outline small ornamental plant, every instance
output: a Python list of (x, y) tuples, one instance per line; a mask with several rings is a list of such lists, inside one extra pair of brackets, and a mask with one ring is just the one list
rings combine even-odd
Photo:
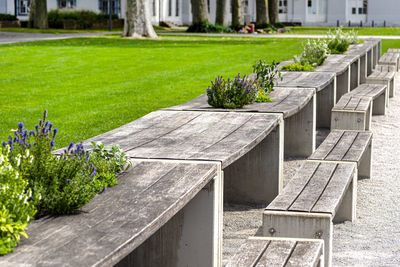
[(358, 39), (357, 34), (354, 30), (354, 29), (348, 32), (347, 33), (343, 32), (342, 28), (339, 28), (334, 31), (329, 31), (327, 34), (328, 43), (328, 47), (330, 50), (332, 54), (342, 54), (347, 51), (350, 45), (358, 43)]
[(256, 79), (255, 83), (256, 83), (258, 88), (258, 92), (255, 101), (258, 102), (271, 102), (269, 95), (274, 89), (276, 79), (281, 79), (282, 81), (281, 72), (277, 69), (278, 64), (273, 61), (272, 64), (269, 64), (264, 61), (260, 60), (253, 65), (253, 70), (256, 75)]
[(309, 64), (310, 63), (306, 63), (303, 65), (298, 62), (294, 62), (296, 63), (292, 63), (282, 66), (282, 70), (289, 71), (313, 71), (316, 69)]
[(242, 78), (239, 73), (233, 80), (229, 79), (225, 80), (222, 76), (218, 76), (215, 81), (211, 81), (211, 86), (209, 86), (207, 90), (208, 102), (211, 106), (218, 108), (228, 108), (226, 109), (242, 108), (243, 106), (254, 102), (257, 94), (257, 89), (255, 84), (245, 74)]
[(330, 52), (327, 42), (324, 40), (307, 40), (303, 47), (303, 51), (299, 59), (295, 57), (295, 62), (304, 65), (308, 64), (315, 68), (316, 67), (322, 65), (327, 57), (329, 56)]

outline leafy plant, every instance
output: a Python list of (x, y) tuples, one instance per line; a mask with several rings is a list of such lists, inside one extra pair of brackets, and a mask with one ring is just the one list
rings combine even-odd
[(357, 33), (353, 29), (347, 33), (343, 32), (342, 28), (339, 28), (334, 31), (329, 31), (327, 35), (328, 41), (328, 47), (330, 50), (332, 54), (341, 54), (347, 51), (350, 45), (350, 44), (354, 44), (358, 43)]
[(116, 173), (125, 170), (131, 166), (131, 162), (130, 162), (128, 157), (123, 151), (120, 147), (119, 145), (110, 146), (106, 147), (105, 145), (100, 142), (91, 142), (92, 146), (93, 147), (87, 151), (90, 151), (92, 157), (98, 157), (103, 159), (109, 162), (112, 167), (112, 170)]
[(281, 73), (277, 68), (278, 64), (273, 61), (272, 64), (269, 64), (264, 61), (260, 60), (253, 65), (253, 70), (256, 75), (256, 83), (258, 87), (258, 92), (256, 102), (270, 102), (269, 94), (274, 90), (275, 80), (279, 78), (282, 80)]
[(303, 64), (305, 65), (298, 63), (300, 62), (294, 62), (296, 63), (292, 63), (282, 66), (282, 70), (291, 71), (314, 71), (315, 69), (308, 63)]
[(303, 47), (303, 51), (301, 55), (300, 54), (300, 59), (295, 58), (295, 62), (297, 63), (298, 62), (302, 65), (310, 64), (312, 67), (316, 67), (322, 65), (326, 58), (329, 56), (330, 52), (326, 41), (324, 40), (307, 40)]
[(0, 14), (0, 21), (14, 21), (18, 20), (16, 16), (8, 14)]
[[(97, 13), (92, 11), (86, 10), (67, 10), (53, 9), (55, 10), (50, 10), (48, 13), (48, 21), (51, 22), (59, 22), (69, 20), (73, 21), (88, 22), (93, 21), (104, 20), (108, 19), (108, 14), (101, 13)], [(118, 15), (112, 15), (113, 20), (114, 19), (118, 19)]]
[(245, 75), (242, 78), (239, 73), (234, 80), (224, 80), (222, 76), (218, 76), (215, 81), (211, 81), (211, 86), (207, 89), (208, 103), (212, 106), (218, 108), (242, 108), (243, 106), (254, 102), (258, 90), (253, 82)]
[[(36, 207), (31, 203), (32, 195), (32, 191), (28, 187), (28, 183), (23, 179), (23, 175), (16, 170), (8, 159), (10, 150), (9, 144), (0, 151), (0, 255), (3, 255), (13, 251), (19, 242), (21, 234), (27, 238), (27, 236), (25, 232), (27, 224), (29, 223), (36, 213)], [(18, 168), (22, 160), (30, 163), (33, 159), (28, 150), (27, 149), (25, 155), (18, 154), (13, 160), (16, 164)]]
[(229, 27), (221, 25), (215, 24), (215, 25), (205, 21), (202, 22), (194, 23), (188, 27), (187, 32), (207, 33), (232, 33), (235, 31)]

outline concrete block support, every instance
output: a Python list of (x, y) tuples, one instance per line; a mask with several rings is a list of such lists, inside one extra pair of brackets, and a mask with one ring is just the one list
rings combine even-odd
[(195, 263), (199, 266), (212, 266), (216, 267), (222, 265), (222, 198), (223, 179), (222, 171), (219, 169), (219, 175), (205, 187), (181, 210), (147, 240), (117, 264), (118, 267), (127, 266), (190, 266)]
[(278, 195), (282, 188), (283, 163), (284, 135), (284, 124), (282, 119), (280, 124), (276, 128), (270, 132), (268, 136), (255, 147), (236, 161), (224, 169), (224, 201), (230, 203), (235, 203), (268, 204)]
[(387, 90), (385, 90), (385, 92), (378, 97), (374, 100), (373, 99), (373, 104), (372, 115), (384, 115), (386, 114), (387, 100)]
[(336, 102), (336, 87), (337, 89), (336, 82), (337, 84), (336, 78), (335, 78), (333, 83), (329, 84), (327, 87), (322, 90), (317, 92), (317, 127), (329, 128), (331, 125), (331, 111)]
[(351, 66), (349, 66), (349, 67), (346, 71), (341, 74), (336, 76), (336, 103), (341, 97), (342, 96), (350, 91), (351, 81), (350, 73), (351, 71)]
[(372, 114), (372, 108), (373, 104), (371, 104), (367, 111), (359, 111), (337, 110), (332, 110), (332, 122), (331, 129), (350, 130), (370, 130)]
[(352, 90), (359, 86), (361, 82), (361, 75), (360, 70), (361, 66), (361, 62), (360, 57), (359, 59), (352, 63), (350, 67), (350, 90)]
[(371, 50), (367, 52), (367, 76), (369, 76), (372, 72), (374, 66), (373, 63), (373, 51), (371, 48)]
[(359, 163), (358, 170), (358, 177), (359, 179), (363, 179), (367, 178), (367, 179), (371, 178), (372, 162), (372, 157), (373, 147), (372, 142), (371, 142), (362, 157)]
[(360, 57), (360, 84), (366, 83), (367, 71), (367, 56), (365, 53), (364, 55)]
[(316, 95), (314, 95), (311, 101), (297, 113), (285, 119), (285, 129), (284, 146), (284, 150), (285, 156), (304, 156), (308, 157), (315, 151), (316, 141)]

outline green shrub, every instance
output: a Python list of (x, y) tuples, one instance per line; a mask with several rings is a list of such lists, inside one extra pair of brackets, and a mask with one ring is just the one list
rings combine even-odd
[(301, 55), (299, 60), (295, 58), (295, 62), (299, 62), (302, 65), (310, 64), (312, 67), (316, 67), (322, 65), (327, 57), (329, 56), (330, 52), (326, 41), (324, 40), (307, 40), (307, 41), (303, 46), (303, 51)]
[[(92, 11), (86, 10), (64, 10), (56, 9), (48, 12), (48, 21), (51, 22), (59, 22), (68, 20), (84, 22), (88, 22), (108, 19), (108, 14), (100, 13), (96, 13)], [(118, 15), (113, 15), (112, 18), (114, 19), (118, 19)]]
[(187, 32), (207, 33), (230, 33), (234, 32), (231, 28), (226, 26), (215, 24), (215, 25), (208, 22), (197, 22), (199, 23), (194, 23), (188, 27)]
[[(27, 224), (31, 221), (36, 213), (36, 210), (31, 200), (32, 196), (32, 191), (28, 187), (28, 182), (23, 179), (23, 175), (14, 168), (9, 160), (8, 161), (10, 149), (9, 144), (1, 150), (0, 148), (0, 255), (4, 255), (14, 250), (20, 239), (20, 235), (27, 237), (25, 232)], [(22, 157), (19, 153), (16, 157), (12, 158), (16, 165), (16, 167), (19, 167), (22, 160), (29, 164), (33, 159), (28, 150), (27, 149)]]
[(314, 71), (315, 69), (308, 63), (303, 64), (305, 65), (298, 63), (300, 62), (297, 62), (293, 63), (282, 66), (282, 70), (291, 71)]
[(358, 40), (357, 35), (354, 29), (350, 31), (347, 33), (343, 32), (342, 28), (339, 28), (334, 31), (329, 31), (327, 35), (328, 41), (328, 47), (330, 50), (332, 54), (342, 54), (347, 51), (350, 45), (350, 44), (354, 44), (358, 43)]
[(222, 76), (218, 76), (215, 80), (207, 90), (208, 102), (211, 106), (218, 108), (242, 108), (243, 106), (254, 102), (258, 90), (252, 81), (245, 75), (241, 78), (239, 73), (234, 80), (224, 80)]
[(18, 20), (16, 16), (8, 14), (0, 14), (0, 21), (14, 21)]
[(269, 94), (274, 90), (275, 81), (277, 78), (282, 79), (281, 73), (277, 68), (278, 64), (274, 62), (271, 64), (266, 63), (265, 61), (260, 60), (253, 65), (253, 71), (256, 75), (256, 82), (258, 89), (258, 93), (256, 98), (256, 102), (270, 102)]

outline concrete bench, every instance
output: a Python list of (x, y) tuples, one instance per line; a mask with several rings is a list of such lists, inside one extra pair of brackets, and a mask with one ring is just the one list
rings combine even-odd
[(399, 70), (399, 66), (400, 62), (399, 63), (400, 58), (400, 54), (396, 53), (386, 53), (382, 55), (378, 62), (379, 62), (380, 65), (388, 65), (395, 66), (396, 72), (400, 71)]
[(371, 178), (372, 146), (372, 133), (365, 131), (354, 131), (332, 130), (324, 141), (312, 155), (307, 160), (321, 161), (342, 162), (353, 162), (357, 164), (358, 170), (358, 178)]
[(49, 217), (34, 221), (28, 227), (29, 239), (24, 239), (14, 252), (0, 258), (0, 266), (142, 266), (192, 266), (194, 262), (200, 266), (221, 266), (222, 224), (221, 186), (222, 178), (220, 164), (214, 162), (156, 161), (134, 160), (130, 169), (119, 176), (118, 185), (108, 188), (107, 192), (97, 196), (89, 203), (82, 208), (82, 212), (76, 215)]
[(382, 84), (362, 84), (354, 90), (347, 94), (347, 95), (351, 95), (369, 97), (371, 98), (373, 102), (372, 109), (372, 115), (385, 115), (386, 113), (386, 108), (388, 105), (388, 98), (389, 92), (388, 94), (387, 86)]
[(298, 266), (307, 267), (324, 266), (324, 254), (323, 256), (324, 245), (322, 240), (308, 239), (278, 238), (256, 237), (251, 237), (245, 241), (231, 260), (225, 267), (265, 266)]
[(306, 161), (295, 176), (291, 180), (283, 190), (265, 210), (263, 214), (263, 227), (263, 236), (302, 238), (307, 238), (324, 239), (324, 244), (325, 264), (331, 266), (332, 248), (333, 222), (342, 222), (346, 220), (354, 221), (356, 217), (357, 177), (357, 168), (354, 164)]
[(336, 102), (336, 77), (334, 73), (318, 72), (289, 72), (283, 71), (282, 74), (283, 81), (277, 79), (276, 83), (278, 87), (285, 87), (308, 88), (315, 88), (317, 92), (317, 112), (317, 127), (324, 127), (329, 128), (331, 124), (331, 110)]
[(129, 157), (141, 159), (158, 159), (181, 160), (210, 161), (220, 162), (224, 173), (224, 197), (226, 201), (234, 203), (250, 203), (261, 204), (271, 202), (282, 188), (283, 154), (283, 114), (215, 112), (169, 111), (156, 111), (118, 128), (87, 140), (84, 144), (90, 145), (90, 141), (100, 141), (107, 145), (118, 143)]
[(344, 95), (335, 106), (332, 110), (332, 122), (331, 129), (352, 130), (369, 130), (371, 126), (372, 112), (372, 102), (369, 97), (365, 97), (353, 95)]
[(261, 103), (255, 103), (247, 105), (240, 109), (230, 109), (214, 108), (207, 103), (207, 95), (204, 94), (186, 103), (164, 109), (167, 110), (198, 111), (227, 112), (242, 112), (265, 113), (275, 113), (282, 114), (284, 119), (284, 152), (285, 156), (308, 156), (312, 154), (315, 149), (316, 127), (316, 98), (315, 89), (309, 88), (277, 88), (269, 95), (273, 102)]
[(360, 44), (351, 45), (349, 49), (345, 53), (345, 55), (349, 55), (358, 56), (360, 57), (360, 83), (364, 83), (367, 76), (372, 73), (373, 65), (373, 45), (366, 43), (358, 43)]
[(349, 61), (344, 61), (345, 55), (330, 55), (321, 66), (316, 67), (314, 71), (321, 72), (326, 72), (335, 73), (336, 77), (336, 101), (340, 100), (340, 97), (350, 91), (351, 79), (351, 65)]
[[(366, 82), (366, 83), (371, 84), (383, 84), (387, 86), (388, 93), (387, 97), (394, 97), (395, 93), (395, 77), (396, 73), (395, 66), (391, 65), (377, 65), (372, 73), (367, 77)], [(389, 104), (389, 101), (386, 103)]]

